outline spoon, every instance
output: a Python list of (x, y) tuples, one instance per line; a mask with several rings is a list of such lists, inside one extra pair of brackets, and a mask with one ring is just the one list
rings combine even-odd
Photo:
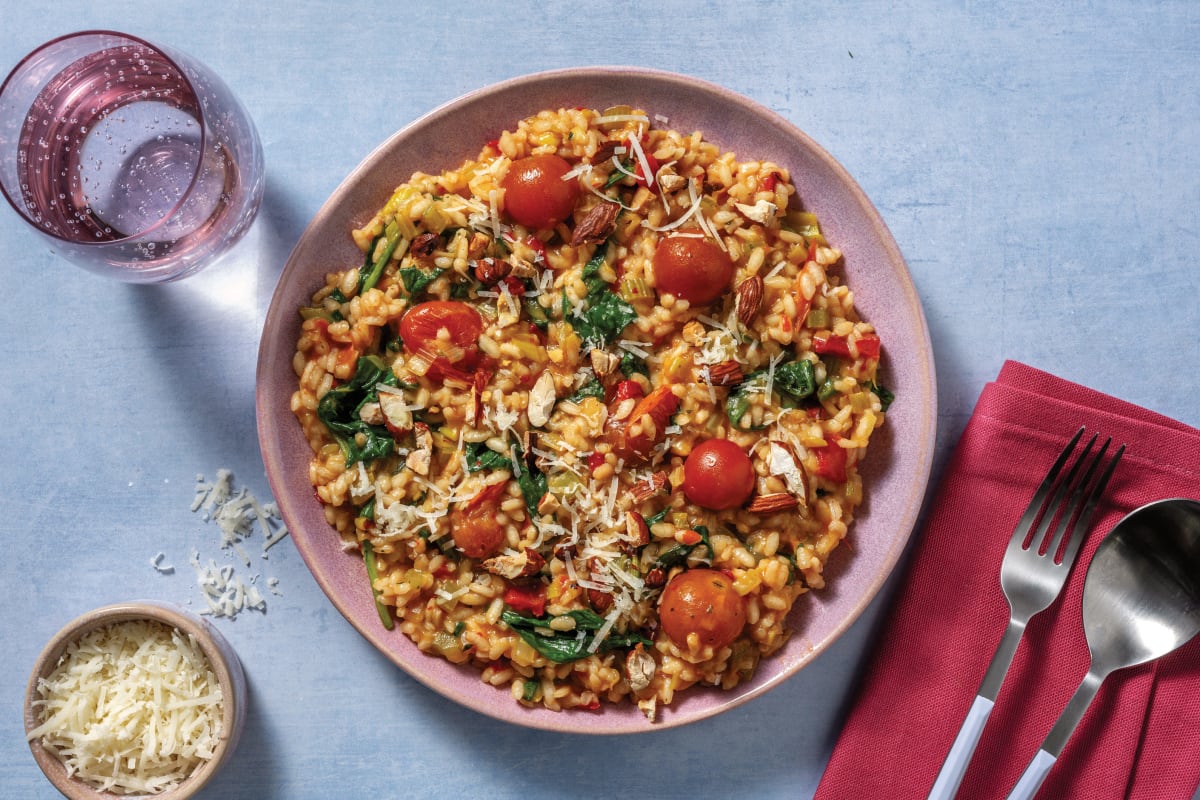
[(1082, 600), (1083, 623), (1091, 660), (1089, 671), (1009, 796), (1010, 800), (1032, 799), (1105, 679), (1113, 671), (1151, 661), (1177, 649), (1200, 632), (1200, 502), (1183, 499), (1169, 499), (1150, 503), (1125, 515), (1099, 545), (1087, 571)]

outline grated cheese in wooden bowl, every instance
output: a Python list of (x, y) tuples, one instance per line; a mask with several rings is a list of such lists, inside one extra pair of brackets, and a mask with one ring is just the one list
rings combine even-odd
[[(196, 635), (163, 619), (126, 616), (79, 627), (69, 625), (58, 644), (52, 644), (30, 683), (26, 713), (26, 735), (31, 745), (58, 760), (68, 781), (110, 794), (186, 796), (180, 785), (203, 770), (209, 774), (240, 728), (241, 716), (227, 714), (227, 704), (234, 704), (244, 678), (238, 665), (232, 678), (223, 650), (216, 665)], [(57, 770), (46, 770), (53, 781), (58, 779)]]

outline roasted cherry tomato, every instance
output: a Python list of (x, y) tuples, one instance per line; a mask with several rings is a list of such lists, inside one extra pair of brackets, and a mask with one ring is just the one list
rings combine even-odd
[(496, 553), (505, 542), (505, 531), (497, 519), (501, 499), (506, 491), (506, 484), (501, 482), (487, 487), (466, 503), (452, 510), (449, 517), (452, 537), (455, 544), (467, 557), (479, 559), (486, 558)]
[(660, 627), (671, 640), (681, 647), (686, 647), (689, 634), (695, 633), (702, 645), (708, 645), (718, 649), (732, 643), (743, 630), (746, 619), (745, 601), (737, 592), (730, 577), (724, 573), (713, 569), (697, 568), (677, 574), (663, 590), (659, 606)]
[(671, 385), (663, 384), (638, 401), (630, 415), (618, 425), (611, 429), (608, 437), (616, 454), (627, 462), (638, 463), (649, 459), (655, 445), (665, 438), (665, 429), (679, 406), (679, 399), (674, 393)]
[(688, 301), (691, 305), (703, 305), (712, 302), (728, 291), (735, 271), (734, 264), (727, 253), (697, 230), (690, 230), (670, 235), (659, 242), (652, 260), (656, 284), (660, 292), (667, 292)]
[(419, 353), (432, 363), (425, 375), (436, 381), (452, 373), (469, 373), (479, 361), (478, 340), (483, 330), (483, 321), (478, 312), (465, 303), (454, 301), (427, 301), (414, 306), (405, 313), (399, 325), (399, 332), (407, 352), (411, 354)]
[(694, 447), (685, 460), (683, 488), (688, 501), (713, 510), (722, 510), (734, 508), (742, 504), (750, 497), (755, 485), (755, 472), (750, 458), (741, 447), (727, 439), (709, 439)]
[(519, 159), (512, 163), (501, 185), (505, 192), (504, 205), (508, 215), (517, 222), (529, 228), (539, 229), (552, 227), (570, 216), (581, 193), (578, 180), (563, 178), (573, 168), (566, 160), (554, 154), (542, 154)]

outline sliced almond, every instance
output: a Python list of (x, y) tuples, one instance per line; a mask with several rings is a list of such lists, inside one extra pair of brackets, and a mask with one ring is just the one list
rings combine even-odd
[(706, 339), (706, 332), (703, 324), (695, 320), (691, 320), (684, 325), (681, 331), (681, 335), (684, 341), (694, 346), (700, 345)]
[(584, 217), (576, 226), (572, 234), (571, 244), (574, 248), (587, 243), (597, 244), (603, 242), (612, 233), (620, 208), (620, 204), (609, 202), (601, 202), (590, 209)]
[(368, 425), (376, 426), (384, 424), (385, 419), (379, 402), (369, 402), (363, 404), (360, 408), (358, 414), (359, 418)]
[(527, 547), (523, 552), (518, 553), (504, 554), (487, 559), (481, 563), (485, 569), (491, 573), (511, 580), (536, 574), (545, 565), (545, 559), (537, 551)]
[(390, 392), (380, 392), (378, 404), (381, 412), (382, 421), (393, 434), (404, 434), (413, 428), (413, 418), (403, 395)]
[(510, 262), (493, 257), (485, 257), (477, 260), (474, 268), (476, 279), (486, 286), (493, 286), (510, 274), (512, 267)]
[(791, 446), (783, 442), (771, 440), (769, 446), (768, 467), (770, 474), (782, 478), (789, 492), (796, 497), (800, 506), (807, 512), (808, 494), (808, 480), (804, 468)]
[(761, 309), (763, 300), (764, 284), (762, 277), (758, 275), (753, 275), (740, 283), (736, 291), (735, 305), (739, 322), (744, 326), (749, 327), (755, 317)]
[(785, 492), (775, 493), (755, 496), (745, 508), (748, 512), (760, 514), (768, 514), (797, 508), (799, 502), (792, 494)]
[(739, 212), (752, 221), (765, 225), (774, 220), (778, 210), (777, 206), (773, 203), (767, 200), (758, 200), (754, 205), (735, 203), (735, 206)]
[(730, 386), (742, 382), (745, 376), (742, 366), (736, 360), (727, 360), (708, 367), (708, 381), (715, 386)]
[(664, 470), (653, 473), (647, 480), (638, 480), (628, 492), (627, 496), (633, 505), (637, 505), (663, 491), (669, 485), (669, 476)]
[(656, 663), (651, 655), (646, 652), (644, 646), (639, 643), (626, 655), (626, 668), (630, 689), (635, 693), (643, 691), (650, 686), (657, 669)]
[(611, 374), (619, 367), (621, 359), (617, 356), (604, 350), (597, 348), (593, 348), (589, 353), (590, 361), (594, 372), (597, 378), (601, 380)]
[(635, 547), (648, 544), (650, 536), (649, 528), (645, 519), (641, 514), (635, 511), (627, 511), (625, 515), (626, 525), (626, 537), (628, 542)]
[(527, 412), (528, 419), (531, 426), (540, 427), (547, 423), (557, 399), (553, 374), (547, 370), (542, 373), (530, 391)]
[(416, 448), (407, 455), (406, 466), (421, 476), (428, 476), (432, 458), (432, 434), (428, 425), (417, 421), (413, 426), (416, 440)]

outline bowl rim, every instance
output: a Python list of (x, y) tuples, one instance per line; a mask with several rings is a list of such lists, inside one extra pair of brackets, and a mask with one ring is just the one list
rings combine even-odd
[[(405, 124), (374, 148), (348, 173), (319, 208), (295, 245), (279, 275), (265, 318), (257, 368), (256, 417), (266, 473), (285, 522), (294, 533), (292, 498), (282, 488), (285, 455), (279, 435), (272, 438), (272, 416), (290, 414), (286, 404), (274, 407), (263, 379), (280, 366), (271, 362), (282, 354), (289, 364), (294, 347), (283, 348), (270, 340), (271, 320), (295, 310), (284, 306), (286, 287), (298, 268), (308, 242), (357, 190), (366, 175), (383, 164), (404, 141), (487, 98), (562, 81), (595, 81), (610, 78), (641, 80), (671, 89), (704, 94), (713, 100), (752, 112), (763, 125), (806, 151), (835, 177), (840, 189), (868, 221), (874, 240), (895, 272), (903, 296), (893, 300), (909, 310), (916, 341), (914, 353), (919, 369), (912, 382), (922, 388), (924, 406), (914, 414), (919, 450), (909, 462), (910, 483), (889, 524), (896, 531), (869, 582), (862, 583), (860, 596), (816, 642), (809, 640), (809, 651), (794, 665), (730, 693), (708, 706), (659, 717), (653, 724), (616, 719), (603, 723), (574, 724), (570, 712), (557, 713), (543, 709), (525, 709), (519, 714), (495, 708), (508, 697), (500, 689), (493, 702), (457, 694), (423, 669), (415, 668), (389, 649), (385, 635), (395, 632), (371, 629), (353, 614), (350, 601), (329, 591), (334, 580), (312, 562), (317, 558), (302, 535), (292, 537), (326, 597), (365, 639), (408, 675), (440, 695), (483, 714), (508, 723), (550, 731), (597, 734), (618, 734), (659, 731), (714, 716), (761, 695), (798, 673), (843, 634), (862, 615), (890, 577), (912, 538), (926, 494), (933, 461), (937, 422), (935, 366), (927, 321), (905, 260), (884, 220), (860, 186), (839, 161), (795, 124), (761, 103), (720, 85), (691, 76), (653, 68), (602, 65), (553, 69), (509, 78), (459, 95)], [(345, 223), (358, 222), (347, 212), (340, 215)], [(513, 110), (514, 124), (524, 113)]]
[[(192, 796), (209, 783), (235, 749), (244, 725), (246, 694), (246, 679), (240, 659), (223, 635), (207, 620), (176, 605), (156, 600), (136, 600), (109, 604), (81, 614), (59, 629), (45, 645), (34, 662), (26, 688), (23, 705), (24, 732), (28, 733), (39, 724), (33, 704), (38, 697), (38, 680), (52, 672), (69, 645), (96, 629), (112, 624), (141, 620), (161, 622), (191, 636), (208, 660), (222, 690), (222, 730), (213, 756), (173, 788), (150, 796), (164, 800), (183, 800)], [(61, 761), (42, 746), (40, 738), (27, 741), (35, 761), (55, 788), (72, 800), (96, 800), (125, 796), (99, 790), (68, 775)]]

